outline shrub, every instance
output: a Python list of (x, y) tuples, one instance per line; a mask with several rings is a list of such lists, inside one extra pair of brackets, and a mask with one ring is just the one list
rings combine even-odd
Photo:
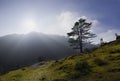
[(71, 72), (73, 73), (68, 73), (67, 78), (70, 79), (74, 80), (75, 79), (80, 78), (81, 74), (80, 72)]
[(120, 49), (116, 49), (118, 50), (111, 50), (110, 53), (112, 54), (116, 53), (120, 53)]
[(43, 81), (47, 79), (46, 78), (44, 75), (43, 77), (39, 79), (39, 80)]
[(107, 62), (99, 58), (95, 58), (97, 59), (94, 59), (95, 64), (99, 65), (97, 66), (102, 66), (107, 64)]
[(106, 59), (111, 60), (119, 60), (120, 59), (120, 55), (116, 55), (118, 56), (110, 56)]
[(77, 62), (74, 69), (77, 71), (79, 71), (81, 74), (86, 75), (91, 71), (90, 67), (88, 63), (84, 61), (80, 61), (78, 62)]
[(27, 69), (23, 68), (20, 70), (24, 70), (23, 71)]
[(120, 68), (111, 68), (113, 69), (109, 69), (108, 72), (120, 72)]

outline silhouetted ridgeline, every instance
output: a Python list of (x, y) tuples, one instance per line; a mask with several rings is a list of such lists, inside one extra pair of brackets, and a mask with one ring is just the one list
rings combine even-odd
[[(22, 67), (24, 66), (31, 65), (38, 62), (39, 61), (41, 61), (53, 59), (57, 59), (72, 55), (74, 51), (73, 50), (70, 46), (67, 38), (63, 36), (53, 35), (46, 35), (41, 33), (34, 32), (24, 35), (20, 35), (16, 34), (8, 35), (1, 37), (0, 38), (0, 74), (7, 72), (11, 70), (17, 69)], [(94, 45), (88, 44), (86, 48), (93, 48), (96, 46)]]
[(66, 56), (70, 56), (68, 55), (73, 54), (73, 50), (69, 47), (68, 40), (67, 38), (63, 36), (51, 35), (47, 35), (39, 33), (34, 32), (24, 35), (20, 35), (14, 34), (1, 37), (0, 38), (0, 73), (2, 73), (10, 70), (19, 68), (23, 66), (30, 65), (39, 61), (52, 59), (56, 59), (61, 58)]

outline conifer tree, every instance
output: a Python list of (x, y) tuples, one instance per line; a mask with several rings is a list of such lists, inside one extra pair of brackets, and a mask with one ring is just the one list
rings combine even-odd
[(91, 27), (92, 23), (91, 21), (90, 23), (86, 21), (86, 19), (81, 18), (77, 23), (76, 21), (73, 27), (71, 32), (67, 33), (67, 36), (68, 34), (70, 46), (73, 46), (73, 49), (79, 49), (82, 54), (83, 51), (83, 46), (85, 45), (83, 45), (86, 41), (87, 39), (95, 37), (96, 35), (90, 32)]

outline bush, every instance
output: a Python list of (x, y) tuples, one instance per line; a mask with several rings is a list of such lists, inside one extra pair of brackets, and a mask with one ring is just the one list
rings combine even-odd
[(44, 75), (43, 77), (39, 79), (39, 80), (43, 81), (47, 79), (46, 78)]
[(118, 50), (111, 50), (110, 52), (111, 54), (120, 53), (120, 49), (116, 49)]
[(116, 55), (118, 56), (110, 56), (106, 59), (111, 60), (119, 60), (120, 59), (120, 55)]
[(97, 59), (94, 59), (95, 64), (97, 64), (99, 66), (107, 65), (107, 62), (99, 58), (95, 58)]
[(120, 72), (120, 68), (111, 68), (113, 69), (109, 69), (108, 72)]
[(78, 62), (77, 62), (74, 69), (77, 71), (79, 71), (81, 74), (86, 75), (91, 71), (90, 67), (88, 63), (84, 61), (80, 61)]
[(80, 78), (81, 74), (80, 72), (71, 72), (73, 73), (68, 73), (67, 78), (70, 79), (74, 80)]
[(24, 70), (23, 71), (27, 69), (23, 68), (20, 70)]

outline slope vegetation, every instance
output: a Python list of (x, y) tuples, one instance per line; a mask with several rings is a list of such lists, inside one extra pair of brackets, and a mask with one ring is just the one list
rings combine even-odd
[(119, 41), (114, 41), (110, 43), (105, 45), (90, 53), (88, 53), (80, 55), (80, 54), (72, 56), (67, 57), (63, 59), (50, 61), (48, 62), (43, 62), (27, 67), (22, 68), (14, 71), (12, 71), (6, 74), (0, 76), (0, 81), (120, 81), (120, 45)]

